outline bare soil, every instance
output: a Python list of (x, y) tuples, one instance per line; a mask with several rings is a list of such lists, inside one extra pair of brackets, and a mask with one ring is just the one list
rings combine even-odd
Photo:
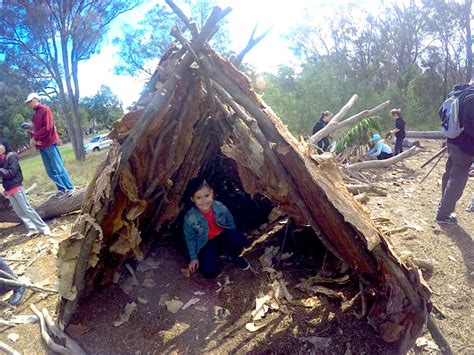
[[(137, 271), (137, 263), (129, 262), (140, 284), (128, 294), (121, 289), (130, 277), (129, 271), (124, 270), (118, 283), (103, 287), (84, 302), (68, 330), (87, 352), (96, 354), (165, 353), (226, 353), (230, 352), (279, 353), (313, 352), (325, 354), (387, 354), (394, 353), (393, 347), (381, 341), (365, 320), (357, 318), (361, 311), (359, 300), (349, 302), (359, 291), (355, 277), (346, 285), (327, 285), (333, 290), (343, 292), (343, 301), (318, 294), (318, 301), (312, 309), (288, 304), (268, 312), (264, 319), (255, 323), (260, 329), (253, 333), (245, 330), (245, 324), (252, 321), (250, 313), (255, 306), (255, 298), (269, 290), (269, 275), (264, 272), (258, 259), (264, 252), (265, 247), (281, 245), (281, 234), (258, 245), (247, 256), (258, 274), (234, 268), (231, 264), (225, 263), (217, 280), (206, 280), (197, 274), (188, 278), (179, 271), (186, 265), (186, 257), (179, 244), (169, 239), (161, 240), (151, 254), (149, 259), (160, 262), (158, 268), (143, 272)], [(440, 148), (440, 143), (435, 141), (423, 141), (426, 151), (393, 168), (370, 172), (371, 179), (379, 186), (385, 187), (390, 192), (387, 197), (371, 196), (367, 207), (372, 217), (387, 217), (393, 222), (392, 229), (407, 226), (406, 231), (393, 234), (388, 238), (398, 251), (431, 262), (435, 271), (424, 274), (433, 292), (432, 301), (445, 317), (435, 312), (437, 323), (450, 342), (454, 353), (469, 354), (474, 353), (473, 328), (473, 316), (474, 248), (472, 236), (474, 229), (473, 214), (465, 211), (474, 189), (474, 179), (469, 181), (464, 194), (457, 207), (458, 226), (439, 227), (433, 220), (439, 200), (441, 180), (445, 159), (442, 160), (423, 184), (418, 184), (429, 168), (417, 170), (421, 163)], [(29, 259), (41, 254), (25, 272), (32, 282), (53, 288), (56, 281), (55, 255), (58, 241), (66, 236), (76, 216), (66, 216), (48, 223), (58, 237), (26, 239), (23, 226), (0, 225), (0, 255), (15, 253), (14, 258)], [(25, 353), (47, 353), (41, 340), (37, 323), (12, 327), (1, 327), (0, 340)], [(311, 296), (294, 287), (300, 280), (319, 271), (318, 266), (310, 267), (312, 261), (293, 258), (280, 264), (279, 269), (294, 299), (303, 299)], [(32, 314), (28, 304), (34, 303), (40, 308), (45, 307), (54, 314), (57, 296), (30, 292), (28, 299), (15, 310), (15, 314)], [(192, 298), (200, 298), (199, 302), (174, 314), (158, 303), (163, 295), (185, 303)], [(113, 323), (119, 319), (126, 304), (133, 301), (137, 302), (137, 309), (123, 325), (116, 327)], [(302, 338), (313, 336), (332, 340), (330, 345), (314, 347)], [(215, 305), (230, 310), (230, 316), (222, 322), (216, 322), (214, 315)], [(16, 271), (22, 271), (27, 261), (9, 262)], [(6, 337), (11, 333), (16, 333), (21, 337), (14, 343)], [(231, 283), (218, 293), (219, 285), (224, 283), (227, 276)], [(416, 350), (417, 353), (437, 353), (425, 347)], [(153, 279), (151, 287), (142, 286), (145, 279)], [(4, 319), (8, 319), (11, 311), (2, 309)], [(426, 331), (423, 337), (431, 339)]]

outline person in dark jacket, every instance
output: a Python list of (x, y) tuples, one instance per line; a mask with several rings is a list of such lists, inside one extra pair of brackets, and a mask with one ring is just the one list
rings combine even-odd
[(403, 141), (406, 135), (405, 130), (405, 122), (402, 116), (401, 115), (401, 109), (392, 109), (390, 113), (391, 117), (395, 120), (395, 128), (390, 133), (395, 134), (396, 140), (395, 146), (394, 155), (397, 155), (403, 152)]
[(55, 127), (53, 115), (51, 110), (48, 106), (41, 104), (38, 93), (30, 93), (25, 102), (34, 110), (33, 121), (32, 120), (33, 128), (31, 135), (31, 144), (35, 146), (39, 151), (46, 171), (48, 175), (54, 182), (58, 190), (55, 197), (60, 198), (66, 196), (71, 196), (75, 190), (74, 186), (63, 163), (57, 144), (60, 140)]
[(440, 224), (457, 224), (457, 219), (452, 214), (455, 210), (456, 203), (461, 198), (468, 179), (470, 169), (474, 161), (474, 136), (466, 126), (474, 124), (474, 79), (468, 84), (456, 85), (453, 90), (462, 90), (463, 92), (459, 98), (459, 122), (463, 130), (459, 136), (453, 139), (447, 139), (448, 160), (447, 158), (445, 171), (442, 178), (442, 194), (435, 221)]
[[(314, 125), (312, 132), (313, 135), (322, 129), (330, 122), (333, 117), (332, 113), (328, 111), (323, 111), (321, 113), (319, 121)], [(330, 137), (329, 136), (325, 136), (325, 137), (318, 141), (317, 144), (318, 149), (318, 153), (325, 152), (329, 151), (331, 143)]]
[(52, 236), (50, 229), (28, 202), (25, 191), (22, 186), (23, 178), (22, 171), (16, 154), (10, 145), (7, 141), (0, 141), (0, 175), (5, 192), (4, 193), (9, 200), (16, 214), (23, 222), (28, 231), (27, 234), (28, 237), (41, 233), (47, 236)]

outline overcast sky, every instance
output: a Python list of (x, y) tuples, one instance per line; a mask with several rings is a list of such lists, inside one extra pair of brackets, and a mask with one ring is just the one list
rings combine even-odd
[[(256, 22), (262, 31), (272, 26), (272, 30), (268, 36), (246, 56), (245, 61), (251, 64), (259, 71), (275, 72), (279, 64), (294, 64), (294, 59), (288, 48), (288, 43), (282, 38), (291, 28), (295, 26), (307, 15), (313, 16), (315, 21), (320, 21), (323, 15), (338, 16), (333, 9), (335, 4), (343, 4), (349, 2), (341, 0), (322, 1), (314, 0), (220, 0), (217, 4), (222, 7), (232, 7), (232, 11), (227, 17), (229, 22), (228, 28), (232, 43), (231, 48), (238, 53), (245, 45)], [(132, 25), (139, 22), (147, 11), (153, 6), (165, 1), (147, 1), (139, 7), (124, 15), (113, 23), (99, 54), (95, 55), (89, 60), (80, 64), (80, 84), (82, 97), (94, 95), (102, 84), (109, 86), (121, 99), (125, 108), (138, 99), (139, 94), (145, 82), (144, 78), (113, 75), (113, 68), (118, 59), (115, 47), (111, 45), (111, 40), (120, 33), (121, 26), (125, 23)], [(377, 0), (365, 0), (364, 3), (377, 7)], [(176, 4), (184, 9), (180, 0), (175, 0)]]

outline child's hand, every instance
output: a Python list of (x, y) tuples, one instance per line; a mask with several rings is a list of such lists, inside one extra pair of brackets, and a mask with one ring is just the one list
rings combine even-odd
[(195, 260), (191, 260), (188, 266), (188, 271), (189, 269), (190, 273), (193, 273), (197, 271), (199, 267), (199, 262), (196, 258)]

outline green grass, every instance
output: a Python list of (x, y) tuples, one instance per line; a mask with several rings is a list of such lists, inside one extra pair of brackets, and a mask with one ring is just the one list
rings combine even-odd
[[(64, 146), (59, 146), (63, 161), (71, 179), (76, 187), (84, 187), (88, 185), (92, 178), (98, 165), (104, 160), (107, 153), (107, 149), (96, 153), (87, 153), (85, 161), (76, 161), (74, 157), (74, 153), (72, 148), (69, 144)], [(53, 191), (57, 191), (55, 185), (47, 175), (43, 165), (41, 157), (39, 153), (36, 153), (32, 156), (30, 156), (20, 159), (20, 165), (22, 169), (24, 180), (23, 184), (26, 188), (30, 187), (33, 183), (37, 183), (38, 186), (35, 188), (34, 193), (41, 193)]]

